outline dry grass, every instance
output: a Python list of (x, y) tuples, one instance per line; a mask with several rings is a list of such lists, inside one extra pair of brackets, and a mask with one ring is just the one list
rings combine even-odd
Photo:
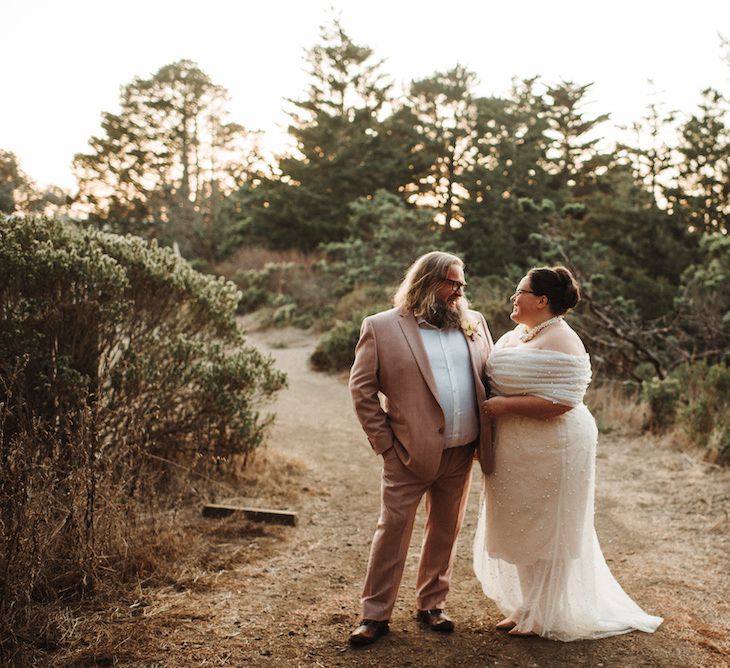
[(615, 431), (621, 433), (641, 433), (646, 427), (648, 416), (648, 406), (634, 393), (627, 391), (622, 383), (616, 382), (609, 382), (590, 387), (586, 395), (585, 402), (593, 413), (602, 432)]
[(643, 442), (650, 443), (657, 447), (667, 447), (684, 452), (694, 460), (699, 456), (710, 465), (716, 465), (713, 456), (717, 452), (711, 447), (712, 443), (699, 442), (693, 439), (684, 425), (677, 423), (668, 428), (656, 433), (649, 432), (650, 406), (636, 393), (628, 392), (620, 382), (609, 382), (588, 389), (585, 401), (596, 419), (600, 431), (604, 433), (611, 432), (628, 436), (640, 436)]
[(353, 317), (353, 314), (367, 311), (371, 311), (376, 308), (388, 308), (392, 303), (392, 298), (395, 291), (395, 286), (387, 287), (366, 284), (357, 286), (350, 292), (340, 298), (335, 308), (335, 318), (339, 320), (348, 320)]
[[(195, 509), (190, 509), (167, 519), (166, 524), (146, 546), (147, 557), (154, 557), (154, 564), (148, 564), (157, 574), (134, 580), (96, 596), (76, 606), (58, 607), (46, 610), (47, 617), (56, 630), (56, 641), (52, 644), (39, 645), (36, 638), (10, 665), (28, 666), (44, 665), (70, 667), (125, 664), (128, 660), (131, 665), (158, 665), (152, 657), (159, 656), (164, 646), (164, 639), (184, 625), (204, 623), (215, 616), (215, 609), (207, 606), (190, 606), (190, 599), (211, 593), (219, 583), (220, 577), (243, 564), (250, 564), (270, 556), (287, 530), (283, 527), (270, 527), (231, 517), (220, 520), (204, 520)], [(179, 651), (175, 652), (176, 665), (191, 665)], [(140, 661), (140, 657), (149, 657), (149, 661)]]
[(265, 503), (273, 507), (282, 508), (295, 502), (301, 494), (309, 492), (309, 488), (300, 484), (300, 480), (304, 477), (307, 467), (304, 462), (298, 459), (265, 449), (256, 452), (250, 460), (246, 467), (240, 469), (236, 476), (237, 488), (246, 490), (246, 496), (238, 496), (232, 497), (239, 500), (248, 499), (261, 504)]
[(213, 273), (230, 277), (241, 271), (252, 270), (262, 270), (267, 264), (290, 263), (309, 266), (321, 258), (317, 255), (308, 255), (296, 250), (287, 250), (277, 251), (257, 246), (242, 246), (230, 258), (215, 267)]
[[(118, 635), (109, 628), (110, 617), (132, 622), (138, 614), (152, 614), (151, 602), (160, 590), (179, 592), (209, 586), (210, 576), (261, 557), (280, 537), (282, 527), (266, 527), (234, 517), (222, 520), (203, 519), (198, 508), (209, 500), (244, 501), (258, 506), (288, 507), (307, 489), (299, 482), (306, 468), (300, 461), (260, 451), (243, 467), (243, 459), (229, 462), (227, 470), (196, 472), (175, 467), (171, 471), (129, 469), (137, 478), (132, 492), (125, 471), (95, 470), (74, 450), (77, 466), (70, 471), (66, 485), (57, 480), (59, 462), (20, 456), (34, 451), (30, 439), (15, 441), (11, 453), (23, 473), (27, 494), (11, 494), (9, 468), (3, 477), (2, 496), (4, 510), (2, 567), (3, 591), (0, 644), (0, 665), (91, 665), (120, 653), (106, 641)], [(88, 489), (95, 488), (92, 532), (87, 532)], [(85, 449), (83, 439), (77, 440), (78, 451)], [(10, 513), (14, 523), (6, 524)]]
[[(190, 599), (206, 591), (214, 601), (222, 578), (239, 567), (267, 559), (274, 553), (287, 533), (288, 528), (253, 523), (235, 516), (217, 520), (202, 518), (197, 507), (188, 506), (184, 510), (167, 513), (154, 534), (147, 537), (147, 557), (154, 560), (146, 579), (139, 578), (108, 596), (66, 613), (67, 636), (48, 662), (54, 666), (112, 665), (127, 660), (134, 665), (154, 665), (167, 640), (191, 624), (197, 626), (215, 618), (218, 610), (209, 603), (191, 608)], [(261, 506), (289, 507), (310, 490), (301, 483), (307, 469), (301, 461), (263, 450), (257, 453), (255, 459), (229, 477), (223, 485), (207, 484), (225, 491), (245, 490), (245, 495), (229, 495), (224, 500), (234, 502), (245, 501)], [(198, 643), (193, 637), (176, 647), (175, 660), (178, 665), (194, 665)], [(140, 656), (150, 657), (140, 664)]]
[(318, 263), (321, 258), (318, 254), (307, 255), (294, 251), (273, 251), (252, 247), (242, 249), (229, 260), (214, 268), (214, 273), (221, 274), (236, 284), (242, 292), (239, 310), (242, 314), (256, 311), (260, 326), (285, 326), (290, 324), (306, 329), (318, 320), (330, 320), (336, 280), (322, 271)]

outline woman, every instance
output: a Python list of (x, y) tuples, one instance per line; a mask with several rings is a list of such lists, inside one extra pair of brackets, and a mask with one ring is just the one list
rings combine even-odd
[(592, 416), (582, 401), (591, 377), (590, 360), (580, 339), (562, 317), (579, 302), (579, 287), (566, 267), (534, 268), (520, 281), (513, 297), (511, 319), (519, 325), (499, 339), (487, 365), (492, 395), (481, 407), (496, 423), (496, 472), (485, 478), (478, 525), (474, 546), (474, 567), (486, 595), (493, 599), (506, 617), (496, 627), (513, 635), (536, 635), (564, 641), (603, 637), (635, 630), (653, 632), (663, 620), (647, 614), (624, 592), (611, 573), (601, 552), (593, 524), (597, 429)]

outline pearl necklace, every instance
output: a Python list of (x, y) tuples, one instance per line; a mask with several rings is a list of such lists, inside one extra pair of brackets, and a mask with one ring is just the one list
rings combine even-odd
[(527, 329), (518, 336), (522, 342), (527, 342), (534, 338), (541, 330), (553, 324), (562, 320), (564, 316), (558, 315), (547, 320), (531, 328)]

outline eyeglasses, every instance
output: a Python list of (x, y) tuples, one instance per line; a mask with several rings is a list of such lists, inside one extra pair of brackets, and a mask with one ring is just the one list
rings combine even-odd
[(528, 293), (531, 294), (536, 295), (537, 293), (531, 290), (523, 289), (517, 289), (514, 294), (510, 296), (509, 301), (513, 301), (520, 295), (524, 293)]
[(451, 284), (453, 293), (457, 293), (460, 290), (465, 289), (467, 284), (447, 278), (441, 279), (446, 282)]

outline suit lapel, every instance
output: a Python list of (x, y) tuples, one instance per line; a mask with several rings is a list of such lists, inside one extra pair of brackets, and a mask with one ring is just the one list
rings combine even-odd
[(418, 324), (415, 317), (411, 312), (407, 314), (400, 314), (398, 321), (422, 375), (437, 402), (439, 399), (435, 381), (426, 350), (418, 328)]
[(469, 352), (473, 374), (475, 379), (478, 379), (480, 376), (478, 368), (477, 361), (479, 356), (479, 352), (476, 346), (476, 342), (474, 341), (462, 331), (466, 340)]
[(481, 363), (481, 353), (478, 339), (482, 336), (485, 336), (485, 333), (481, 331), (480, 322), (475, 322), (476, 332), (473, 337), (469, 337), (462, 329), (462, 332), (466, 340), (470, 357), (472, 370), (476, 387), (484, 387), (484, 380), (482, 376), (482, 372), (480, 367)]

